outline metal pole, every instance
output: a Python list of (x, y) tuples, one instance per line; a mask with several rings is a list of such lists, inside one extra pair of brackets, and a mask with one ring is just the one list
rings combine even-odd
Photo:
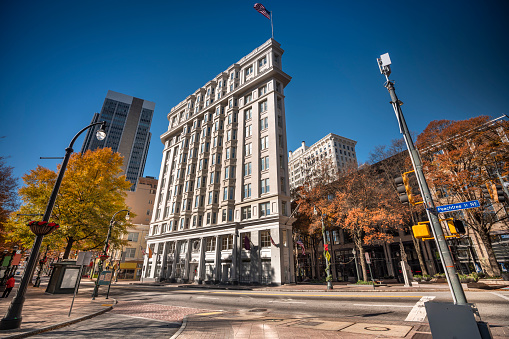
[(400, 130), (404, 137), (422, 195), (431, 227), (437, 246), (452, 295), (455, 304), (468, 304), (454, 265), (451, 254), (448, 248), (445, 237), (436, 212), (434, 203), (428, 186), (422, 168), (422, 162), (413, 142), (401, 109), (402, 102), (397, 98), (393, 82), (389, 80), (387, 73), (384, 73), (387, 79), (385, 86), (388, 90), (391, 98), (391, 102), (400, 126)]
[[(25, 270), (17, 292), (13, 299), (5, 317), (0, 320), (0, 330), (6, 330), (19, 328), (22, 321), (22, 309), (24, 304), (26, 291), (31, 277), (35, 268), (40, 249), (44, 235), (37, 235)], [(68, 162), (73, 151), (73, 145), (79, 135), (89, 128), (102, 123), (104, 127), (105, 122), (98, 122), (89, 125), (77, 133), (71, 141), (68, 148), (65, 149), (66, 153), (63, 161), (44, 214), (42, 221), (49, 221), (56, 199)]]
[(325, 251), (325, 248), (327, 243), (325, 233), (325, 227), (323, 219), (323, 213), (321, 213), (321, 214), (322, 234), (324, 246), (324, 256), (326, 260), (326, 270), (327, 278), (326, 276), (327, 286), (327, 290), (331, 290), (333, 289), (332, 282), (332, 277), (330, 271), (330, 263), (328, 258), (326, 255), (327, 251)]
[[(111, 236), (112, 228), (114, 224), (116, 215), (121, 212), (125, 212), (124, 211), (128, 212), (130, 211), (126, 209), (122, 209), (124, 210), (117, 211), (113, 216), (110, 221), (110, 225), (109, 226), (108, 231), (103, 250), (103, 256), (107, 255), (108, 246), (110, 237)], [(98, 275), (94, 288), (94, 290), (92, 296), (92, 300), (96, 300), (95, 299), (98, 295), (99, 283), (100, 275), (101, 275), (104, 262), (103, 260), (100, 260), (99, 264)]]
[(68, 317), (70, 317), (72, 311), (73, 305), (77, 291), (79, 287), (82, 275), (82, 273), (83, 265), (80, 265), (79, 275), (75, 285), (74, 293), (72, 301), (69, 312)]
[(356, 254), (356, 249), (354, 248), (353, 247), (352, 252), (354, 256), (355, 265), (357, 277), (358, 282), (359, 281), (361, 280), (360, 277), (358, 266), (358, 264)]

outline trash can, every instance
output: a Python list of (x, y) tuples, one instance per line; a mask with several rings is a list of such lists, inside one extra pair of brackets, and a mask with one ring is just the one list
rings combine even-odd
[(76, 261), (63, 261), (61, 262), (53, 263), (54, 267), (45, 293), (56, 294), (73, 294), (75, 287), (77, 281), (79, 277), (80, 266), (76, 265)]

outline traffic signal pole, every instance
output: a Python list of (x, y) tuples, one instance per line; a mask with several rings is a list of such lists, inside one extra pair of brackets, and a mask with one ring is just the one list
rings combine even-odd
[(401, 109), (402, 102), (397, 98), (393, 81), (389, 80), (390, 70), (390, 61), (388, 54), (384, 54), (378, 61), (381, 72), (387, 79), (385, 86), (389, 92), (392, 105), (399, 123), (400, 131), (403, 135), (413, 166), (419, 186), (435, 240), (451, 293), (455, 304), (463, 305), (467, 304), (466, 297), (455, 269), (451, 253), (450, 252), (441, 226), (438, 217), (433, 200), (422, 169), (422, 162), (420, 156), (415, 147), (410, 134)]

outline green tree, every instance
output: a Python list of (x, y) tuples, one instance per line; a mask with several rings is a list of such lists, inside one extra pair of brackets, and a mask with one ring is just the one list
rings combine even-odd
[[(122, 158), (119, 153), (113, 153), (110, 148), (104, 148), (82, 154), (76, 153), (71, 156), (50, 220), (61, 225), (59, 229), (48, 236), (45, 242), (50, 243), (52, 248), (64, 248), (64, 259), (69, 257), (71, 249), (80, 250), (97, 250), (102, 249), (108, 230), (110, 219), (116, 211), (129, 208), (125, 205), (126, 190), (130, 188), (131, 184), (121, 173)], [(23, 203), (19, 213), (43, 213), (55, 182), (58, 172), (39, 166), (23, 176), (24, 186), (18, 191)], [(12, 218), (9, 223), (10, 232), (8, 236), (8, 240), (19, 242), (27, 248), (32, 242), (34, 237), (26, 225), (26, 219), (23, 221)], [(121, 241), (119, 236), (125, 232), (129, 225), (125, 223), (117, 223), (113, 229), (110, 241), (113, 246)], [(120, 220), (125, 216), (119, 214), (118, 219)]]

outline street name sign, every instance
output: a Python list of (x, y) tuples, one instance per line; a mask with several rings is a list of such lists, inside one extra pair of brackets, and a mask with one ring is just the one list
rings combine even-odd
[(472, 201), (464, 202), (453, 204), (440, 206), (436, 207), (436, 211), (439, 213), (453, 212), (453, 211), (472, 208), (479, 207), (480, 207), (480, 204), (478, 200), (474, 200)]

